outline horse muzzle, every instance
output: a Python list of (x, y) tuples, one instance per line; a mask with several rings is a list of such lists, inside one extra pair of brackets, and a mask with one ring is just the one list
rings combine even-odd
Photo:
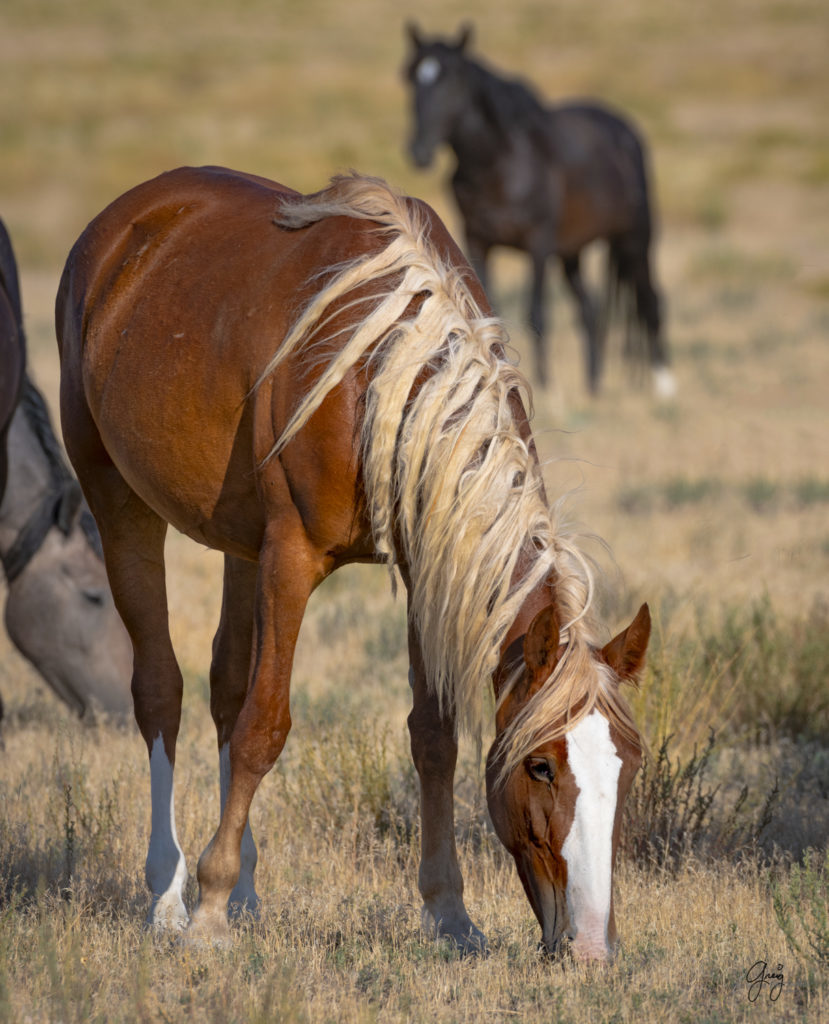
[(410, 143), (408, 149), (409, 155), (414, 165), (420, 169), (426, 169), (430, 167), (433, 161), (434, 155), (434, 146), (415, 137)]

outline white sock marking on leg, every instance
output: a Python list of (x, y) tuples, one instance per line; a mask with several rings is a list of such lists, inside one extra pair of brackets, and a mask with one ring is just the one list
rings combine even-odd
[(145, 868), (145, 878), (154, 898), (146, 922), (160, 928), (184, 928), (187, 923), (187, 914), (183, 899), (183, 891), (187, 876), (186, 862), (177, 838), (175, 819), (173, 767), (166, 754), (161, 732), (153, 742), (150, 757), (151, 785), (151, 834)]

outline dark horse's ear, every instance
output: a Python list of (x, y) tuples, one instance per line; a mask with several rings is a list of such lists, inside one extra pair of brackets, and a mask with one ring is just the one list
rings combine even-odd
[(543, 608), (534, 618), (524, 639), (524, 658), (532, 680), (538, 677), (547, 678), (552, 672), (558, 658), (559, 634), (559, 626), (554, 606), (550, 604)]
[(601, 651), (605, 660), (621, 679), (634, 680), (642, 669), (651, 629), (651, 620), (648, 606), (645, 602), (641, 607), (631, 624), (610, 641)]
[(473, 35), (474, 29), (472, 24), (468, 22), (464, 22), (460, 27), (458, 37), (454, 47), (459, 52), (463, 52), (471, 40)]
[(417, 49), (421, 48), (423, 42), (421, 37), (419, 28), (415, 22), (410, 20), (406, 22), (405, 30), (408, 37), (413, 46)]

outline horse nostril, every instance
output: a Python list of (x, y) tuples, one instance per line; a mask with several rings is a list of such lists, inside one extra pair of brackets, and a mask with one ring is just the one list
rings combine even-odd
[(97, 607), (103, 607), (105, 603), (105, 593), (103, 589), (84, 588), (81, 592), (85, 600)]

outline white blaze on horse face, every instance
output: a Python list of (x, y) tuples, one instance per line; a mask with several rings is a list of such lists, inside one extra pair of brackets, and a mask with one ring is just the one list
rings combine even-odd
[[(240, 850), (240, 871), (239, 878), (230, 896), (229, 903), (231, 914), (248, 913), (258, 918), (260, 902), (254, 886), (254, 873), (258, 857), (249, 822), (247, 822), (243, 833)], [(229, 743), (225, 743), (220, 750), (220, 806), (223, 814), (229, 791), (231, 778), (231, 769)]]
[(567, 865), (567, 901), (575, 955), (589, 958), (605, 958), (609, 954), (608, 931), (611, 899), (612, 839), (616, 810), (619, 776), (622, 763), (611, 737), (609, 721), (598, 711), (593, 711), (567, 733), (567, 752), (569, 765), (579, 789), (571, 828), (561, 850)]
[(188, 924), (188, 916), (183, 900), (183, 890), (187, 877), (186, 862), (177, 838), (175, 821), (173, 767), (167, 756), (160, 731), (153, 743), (150, 755), (151, 787), (151, 834), (145, 869), (145, 877), (153, 897), (147, 920), (149, 926), (164, 929), (183, 929)]
[(418, 83), (422, 85), (431, 85), (437, 80), (441, 72), (441, 65), (437, 58), (431, 56), (427, 56), (420, 61), (415, 70), (415, 78)]

